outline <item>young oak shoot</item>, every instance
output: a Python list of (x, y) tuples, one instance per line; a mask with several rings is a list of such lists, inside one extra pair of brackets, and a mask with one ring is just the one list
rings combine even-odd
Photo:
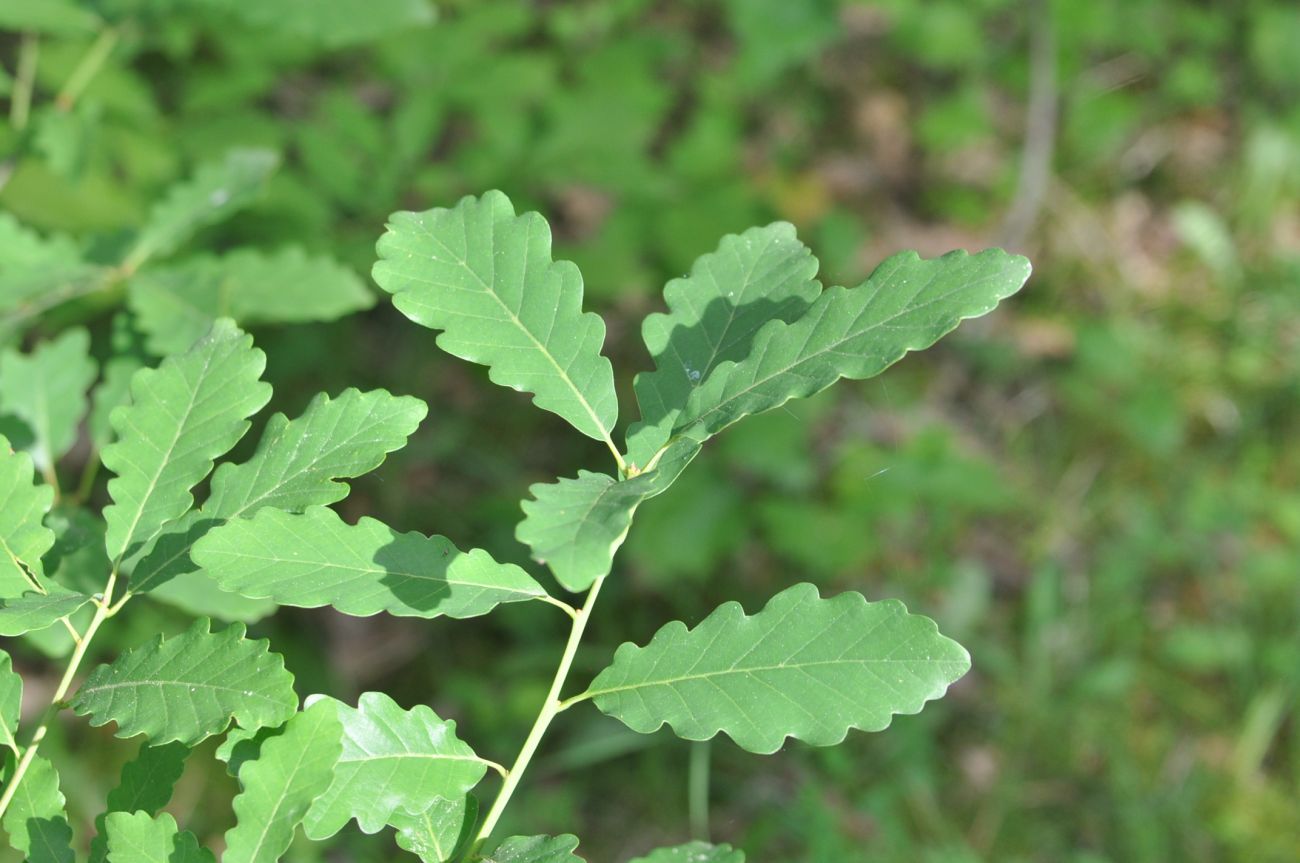
[[(812, 584), (793, 584), (752, 614), (729, 601), (693, 627), (670, 621), (645, 646), (623, 644), (606, 669), (573, 695), (568, 679), (616, 556), (643, 501), (668, 490), (713, 436), (743, 418), (820, 391), (841, 378), (870, 378), (1018, 290), (1029, 275), (1028, 261), (996, 250), (924, 260), (908, 252), (889, 259), (857, 288), (821, 288), (815, 259), (784, 222), (730, 236), (665, 289), (667, 313), (649, 316), (642, 331), (656, 367), (634, 382), (641, 418), (626, 431), (627, 454), (616, 445), (617, 405), (612, 364), (602, 355), (604, 322), (582, 308), (583, 279), (573, 264), (552, 259), (549, 227), (538, 213), (518, 215), (505, 194), (493, 192), (422, 213), (397, 213), (379, 243), (374, 278), (409, 319), (440, 332), (435, 342), (450, 354), (488, 366), (490, 380), (532, 394), (534, 402), (611, 450), (614, 473), (588, 472), (532, 486), (515, 535), (578, 602), (552, 595), (532, 574), (442, 536), (400, 531), (368, 517), (351, 524), (327, 507), (348, 494), (344, 480), (375, 468), (426, 415), (422, 402), (381, 392), (319, 396), (298, 419), (273, 416), (248, 462), (212, 466), (240, 440), (271, 392), (260, 379), (265, 360), (233, 322), (221, 320), (194, 347), (134, 376), (130, 405), (112, 413), (117, 442), (103, 449), (112, 503), (103, 513), (98, 594), (44, 567), (56, 537), (46, 523), (54, 489), (33, 483), (37, 464), (0, 446), (0, 494), (9, 502), (0, 518), (0, 632), (18, 635), (57, 625), (71, 631), (75, 645), (59, 692), (36, 730), (18, 729), (20, 681), (0, 652), (0, 741), (12, 756), (0, 809), (12, 841), (36, 861), (68, 860), (72, 845), (56, 770), (37, 750), (97, 630), (130, 601), (155, 599), (202, 612), (189, 632), (148, 642), (93, 670), (71, 700), (73, 710), (146, 742), (96, 824), (94, 860), (211, 860), (197, 839), (160, 811), (192, 745), (224, 733), (218, 753), (240, 784), (225, 859), (255, 863), (281, 859), (300, 827), (308, 839), (326, 840), (353, 820), (365, 834), (392, 827), (399, 846), (429, 863), (561, 863), (581, 860), (576, 836), (496, 836), (498, 825), (558, 714), (586, 702), (643, 734), (667, 725), (681, 738), (706, 741), (722, 731), (745, 750), (770, 754), (791, 737), (819, 747), (839, 743), (850, 729), (878, 730), (938, 697), (970, 667), (966, 650), (896, 601), (870, 602), (855, 592), (824, 598)], [(316, 695), (302, 705), (281, 659), (239, 624), (281, 606), (332, 607), (343, 614), (462, 619), (535, 599), (568, 615), (570, 631), (545, 700), (509, 769), (477, 753), (451, 723), (423, 705), (405, 708), (382, 693), (363, 693), (355, 705)], [(743, 862), (744, 853), (728, 846), (693, 843), (651, 852), (634, 863)], [(481, 818), (475, 789), (491, 771), (502, 784)], [(190, 491), (211, 473), (210, 495), (196, 508)], [(145, 794), (139, 777), (151, 770), (164, 779)], [(62, 426), (43, 438), (59, 449), (69, 438)], [(233, 621), (216, 630), (207, 617)]]

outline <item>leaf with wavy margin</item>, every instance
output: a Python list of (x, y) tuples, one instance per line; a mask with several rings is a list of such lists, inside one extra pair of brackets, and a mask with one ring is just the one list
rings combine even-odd
[(280, 725), (296, 712), (298, 701), (293, 689), (293, 676), (285, 669), (282, 657), (268, 651), (268, 641), (245, 639), (245, 626), (236, 623), (219, 632), (209, 632), (209, 621), (201, 618), (185, 633), (164, 639), (161, 635), (146, 644), (127, 651), (110, 665), (101, 665), (92, 672), (72, 700), (72, 708), (96, 726), (117, 722), (116, 736), (125, 738), (144, 733), (154, 745), (176, 740), (191, 746), (210, 736), (225, 731), (233, 719), (244, 729)]
[(692, 630), (676, 620), (660, 629), (645, 648), (627, 642), (617, 650), (613, 663), (596, 677), (587, 691), (573, 700), (591, 698), (601, 711), (618, 718), (635, 731), (648, 734), (667, 724), (685, 740), (708, 740), (722, 730), (744, 749), (759, 753), (775, 753), (790, 736), (821, 747), (840, 743), (851, 727), (874, 732), (888, 727), (894, 715), (918, 713), (927, 701), (938, 698), (971, 667), (964, 647), (939, 633), (933, 620), (909, 613), (899, 601), (870, 602), (854, 591), (823, 599), (812, 584), (798, 584), (778, 594), (757, 614), (747, 617), (739, 602), (724, 603)]
[(441, 719), (428, 706), (420, 705), (405, 711), (384, 693), (370, 692), (362, 694), (356, 709), (331, 699), (342, 727), (342, 751), (335, 766), (333, 783), (313, 804), (303, 821), (306, 836), (319, 841), (334, 835), (353, 818), (364, 833), (375, 833), (385, 826), (396, 812), (416, 816), (428, 810), (438, 799), (463, 801), (470, 789), (477, 785), (487, 770), (487, 762), (475, 755), (472, 749), (455, 735), (455, 721)]
[(368, 517), (351, 526), (327, 507), (311, 507), (299, 515), (267, 507), (250, 519), (233, 521), (210, 532), (194, 547), (193, 558), (224, 589), (254, 598), (269, 598), (280, 604), (304, 607), (331, 606), (349, 615), (367, 616), (383, 611), (398, 616), (467, 618), (485, 614), (501, 603), (535, 599), (546, 594), (543, 588), (517, 565), (499, 563), (480, 548), (463, 553), (444, 537), (400, 532)]
[(373, 268), (374, 282), (393, 295), (394, 306), (416, 323), (442, 331), (435, 341), (441, 349), (460, 358), (488, 366), (492, 382), (533, 393), (536, 406), (560, 415), (582, 433), (597, 440), (607, 440), (618, 413), (611, 363), (601, 354), (606, 328), (598, 315), (582, 312), (583, 279), (574, 263), (551, 259), (551, 233), (543, 216), (532, 212), (517, 216), (508, 197), (496, 190), (479, 197), (464, 197), (454, 208), (394, 213), (376, 248), (380, 259)]
[(959, 251), (934, 259), (921, 259), (914, 251), (897, 254), (884, 261), (863, 285), (853, 289), (835, 287), (825, 290), (793, 324), (778, 319), (763, 326), (755, 336), (748, 357), (738, 362), (721, 362), (703, 384), (690, 393), (685, 409), (678, 417), (673, 431), (701, 442), (744, 416), (776, 408), (793, 398), (811, 396), (842, 378), (865, 379), (878, 374), (911, 351), (927, 348), (965, 319), (986, 314), (1002, 299), (1020, 290), (1031, 272), (1028, 260), (994, 248), (972, 255)]

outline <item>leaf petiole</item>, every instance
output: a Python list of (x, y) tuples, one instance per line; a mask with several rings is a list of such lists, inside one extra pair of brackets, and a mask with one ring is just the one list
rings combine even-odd
[(485, 819), (472, 846), (472, 850), (477, 850), (490, 837), (551, 723), (563, 707), (559, 697), (570, 670), (604, 580), (603, 576), (596, 579), (589, 591), (581, 609), (576, 612), (568, 639), (545, 702), (514, 763), (506, 774), (504, 783)]
[[(44, 739), (55, 716), (66, 706), (66, 699), (76, 674), (97, 631), (110, 615), (107, 600), (94, 602), (96, 611), (85, 631), (76, 642), (63, 675), (38, 726), (17, 764), (0, 800), (0, 817), (6, 812), (32, 763), (36, 757), (41, 743)], [(116, 585), (117, 573), (115, 568), (108, 577), (103, 593), (105, 597), (111, 597)]]

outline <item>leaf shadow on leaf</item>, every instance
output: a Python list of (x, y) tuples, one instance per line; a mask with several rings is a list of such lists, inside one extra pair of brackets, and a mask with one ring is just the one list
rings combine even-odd
[(721, 298), (712, 299), (705, 308), (698, 322), (691, 326), (677, 325), (670, 331), (666, 345), (656, 359), (656, 371), (663, 373), (671, 371), (674, 364), (680, 365), (682, 396), (680, 403), (641, 405), (642, 415), (639, 422), (644, 425), (654, 425), (664, 420), (670, 411), (683, 409), (690, 392), (701, 384), (719, 363), (726, 361), (740, 362), (748, 357), (757, 328), (731, 335), (726, 342), (718, 345), (711, 360), (700, 369), (677, 361), (686, 350), (685, 346), (698, 343), (702, 337), (727, 331), (735, 318), (744, 317), (750, 320), (766, 321), (776, 319), (792, 322), (806, 311), (810, 303), (795, 296), (775, 301), (765, 297), (758, 297), (751, 301), (737, 306)]
[[(35, 852), (39, 849), (61, 849), (65, 851), (72, 844), (73, 832), (66, 817), (47, 818), (33, 817), (24, 822), (27, 834), (27, 848)], [(69, 852), (68, 860), (72, 859)]]
[[(395, 533), (391, 542), (374, 552), (374, 564), (385, 571), (379, 582), (395, 598), (422, 612), (436, 613), (451, 600), (455, 586), (448, 583), (446, 579), (456, 561), (470, 556), (449, 543), (438, 557), (430, 560), (424, 553), (424, 545), (413, 546), (409, 534)], [(402, 573), (420, 572), (424, 578), (411, 578)], [(412, 560), (413, 547), (421, 556), (421, 560)]]
[(131, 591), (140, 593), (152, 590), (179, 576), (198, 571), (199, 567), (190, 558), (190, 549), (211, 530), (224, 523), (224, 519), (205, 518), (196, 520), (184, 530), (163, 533), (145, 553), (142, 559), (134, 567), (131, 579)]
[(2, 414), (0, 418), (0, 437), (7, 439), (11, 448), (15, 451), (19, 451), (27, 449), (33, 445), (35, 441), (34, 433), (28, 424), (18, 417), (11, 414)]
[(228, 774), (237, 777), (240, 769), (244, 763), (257, 760), (260, 755), (262, 746), (270, 739), (281, 736), (286, 731), (286, 724), (278, 726), (261, 728), (251, 735), (241, 730), (233, 730), (218, 750), (218, 756), (226, 761)]

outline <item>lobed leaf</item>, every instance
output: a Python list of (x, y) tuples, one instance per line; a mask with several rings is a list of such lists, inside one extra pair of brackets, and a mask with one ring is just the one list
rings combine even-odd
[(90, 337), (86, 329), (74, 328), (53, 339), (40, 343), (29, 355), (6, 349), (0, 357), (0, 410), (19, 418), (29, 426), (35, 436), (31, 450), (34, 463), (43, 473), (50, 474), (55, 463), (75, 444), (79, 425), (88, 407), (86, 394), (98, 375), (97, 365), (89, 355)]
[(160, 201), (153, 206), (124, 262), (124, 270), (133, 272), (150, 257), (171, 254), (201, 228), (214, 224), (252, 203), (278, 165), (280, 157), (272, 151), (261, 149), (234, 149), (219, 162), (214, 161), (200, 165), (193, 176), (171, 187)]
[[(5, 261), (0, 273), (0, 341), (7, 339), (26, 321), (63, 302), (99, 289), (107, 283), (110, 269), (83, 260), (81, 247), (71, 238), (58, 234), (43, 237), (22, 225), (10, 213), (0, 212), (0, 260)], [(5, 4), (5, 9), (16, 9), (18, 4)]]
[(283, 733), (265, 740), (256, 759), (244, 763), (238, 772), (242, 791), (233, 801), (237, 822), (225, 835), (227, 848), (221, 863), (272, 863), (280, 858), (291, 844), (295, 829), (316, 800), (332, 783), (334, 766), (342, 750), (340, 721), (332, 703), (320, 702), (293, 716), (288, 722)]
[(65, 811), (65, 798), (59, 787), (59, 776), (52, 764), (44, 757), (36, 756), (31, 762), (1, 821), (8, 835), (11, 848), (23, 853), (26, 863), (73, 863), (74, 855), (71, 844), (73, 834)]
[(419, 857), (425, 863), (449, 863), (456, 859), (457, 852), (472, 840), (478, 816), (478, 800), (469, 794), (456, 800), (438, 799), (421, 814), (414, 815), (398, 810), (389, 818), (389, 823), (396, 828), (396, 841), (399, 847)]
[(311, 507), (301, 515), (266, 507), (250, 519), (232, 521), (212, 531), (195, 545), (193, 558), (222, 588), (254, 598), (269, 598), (280, 604), (304, 607), (331, 606), (349, 615), (368, 616), (383, 611), (397, 616), (466, 618), (485, 614), (501, 603), (527, 600), (546, 595), (544, 589), (516, 565), (498, 563), (479, 548), (463, 554), (446, 537), (398, 532), (376, 520), (364, 517), (355, 525), (347, 525), (337, 513), (325, 507)]
[(125, 812), (110, 813), (105, 822), (108, 863), (214, 863), (215, 858), (212, 852), (200, 846), (197, 837), (187, 831), (180, 831), (173, 817), (167, 813), (155, 816), (145, 811)]
[(97, 834), (91, 842), (90, 863), (102, 863), (108, 856), (107, 819), (115, 814), (128, 813), (148, 817), (155, 815), (171, 798), (175, 785), (182, 774), (190, 749), (182, 743), (174, 742), (158, 746), (142, 744), (135, 758), (123, 766), (118, 785), (108, 794), (106, 811), (95, 819)]
[(252, 599), (224, 590), (207, 574), (190, 565), (184, 571), (175, 573), (164, 582), (150, 587), (148, 595), (151, 599), (165, 604), (194, 617), (207, 617), (229, 623), (237, 622), (252, 624), (274, 613), (277, 608), (276, 603), (268, 599)]
[(565, 478), (553, 483), (535, 484), (528, 488), (534, 499), (521, 502), (525, 517), (517, 526), (516, 538), (530, 548), (535, 559), (548, 565), (558, 582), (569, 591), (580, 592), (589, 589), (594, 582), (610, 572), (614, 556), (626, 537), (636, 508), (644, 501), (666, 491), (700, 450), (699, 445), (682, 439), (668, 448), (655, 468), (634, 478), (619, 481), (605, 474), (581, 471), (576, 478)]
[(183, 515), (194, 502), (189, 490), (211, 472), (214, 459), (231, 449), (250, 427), (247, 418), (260, 409), (270, 397), (270, 386), (258, 380), (265, 366), (265, 354), (252, 347), (252, 340), (224, 318), (215, 324), (210, 334), (185, 354), (166, 359), (159, 368), (141, 370), (132, 378), (132, 405), (114, 410), (111, 421), (120, 439), (103, 450), (103, 464), (118, 475), (107, 486), (114, 502), (103, 510), (108, 529), (106, 542), (109, 555), (116, 561), (146, 546), (171, 522)]
[(111, 421), (112, 410), (129, 403), (131, 380), (136, 372), (146, 365), (142, 336), (135, 330), (132, 316), (125, 312), (120, 312), (112, 318), (110, 357), (102, 364), (102, 380), (93, 392), (91, 409), (87, 421), (90, 439), (96, 450), (101, 450), (115, 439)]
[(514, 837), (506, 838), (491, 851), (480, 858), (483, 863), (583, 863), (583, 858), (577, 856), (575, 851), (579, 843), (577, 837), (567, 834), (555, 837), (546, 836)]
[(361, 476), (377, 468), (391, 452), (401, 449), (428, 413), (425, 403), (410, 396), (395, 396), (383, 389), (363, 392), (351, 387), (334, 399), (323, 393), (316, 395), (300, 417), (290, 422), (282, 413), (271, 417), (253, 456), (241, 465), (222, 464), (213, 475), (212, 492), (202, 508), (206, 517), (228, 519), (250, 516), (264, 505), (290, 511), (301, 511), (312, 505), (333, 503), (346, 497), (350, 487), (340, 480)]
[(606, 440), (618, 417), (611, 362), (600, 354), (606, 329), (599, 315), (582, 312), (583, 281), (572, 262), (551, 260), (551, 234), (545, 219), (535, 212), (517, 216), (507, 196), (494, 190), (479, 198), (465, 197), (454, 208), (394, 213), (377, 247), (379, 258), (372, 273), (377, 285), (393, 295), (394, 305), (415, 323), (442, 331), (435, 341), (443, 351), (489, 367), (492, 382), (533, 393), (536, 406), (560, 415), (582, 433), (597, 440)]
[(160, 636), (146, 644), (128, 651), (110, 665), (102, 665), (94, 670), (78, 691), (71, 704), (78, 714), (88, 716), (95, 727), (116, 721), (118, 738), (145, 734), (154, 745), (176, 740), (191, 746), (226, 729), (233, 719), (244, 729), (280, 725), (293, 714), (297, 706), (292, 676), (284, 667), (282, 657), (267, 651), (267, 640), (246, 640), (244, 626), (237, 623), (213, 634), (206, 619), (200, 619), (185, 633), (166, 639)]
[(842, 378), (863, 379), (878, 374), (909, 351), (926, 348), (956, 327), (961, 320), (987, 313), (1002, 299), (1018, 291), (1030, 274), (1028, 260), (993, 248), (973, 256), (959, 251), (926, 261), (912, 252), (899, 253), (882, 263), (864, 284), (854, 289), (830, 288), (819, 296), (805, 314), (792, 323), (779, 320), (768, 323), (755, 335), (749, 355), (739, 362), (720, 362), (708, 379), (691, 393), (675, 427), (676, 432), (701, 442), (744, 416), (775, 408), (792, 398), (811, 396)]
[(16, 734), (19, 726), (23, 686), (22, 678), (13, 669), (11, 656), (6, 652), (0, 649), (0, 745), (7, 747), (17, 758), (19, 750)]
[(12, 637), (44, 629), (77, 611), (92, 600), (90, 595), (69, 591), (56, 585), (48, 593), (30, 592), (14, 598), (0, 599), (0, 636)]
[(708, 740), (721, 730), (750, 752), (773, 753), (791, 736), (821, 747), (841, 743), (849, 729), (883, 730), (895, 714), (918, 713), (926, 702), (939, 697), (970, 668), (966, 649), (940, 634), (932, 620), (908, 613), (899, 601), (868, 602), (855, 592), (822, 599), (812, 584), (797, 584), (774, 597), (762, 611), (750, 617), (737, 602), (724, 603), (692, 630), (677, 621), (664, 626), (644, 648), (626, 642), (582, 697), (592, 699), (600, 710), (618, 718), (638, 733), (651, 733), (666, 723), (685, 740)]
[(315, 800), (303, 821), (306, 835), (315, 840), (330, 838), (354, 818), (364, 833), (375, 833), (384, 827), (395, 814), (421, 815), (440, 799), (461, 802), (486, 772), (487, 764), (455, 735), (455, 721), (443, 720), (424, 704), (405, 711), (384, 693), (370, 692), (362, 694), (357, 709), (330, 699), (342, 728), (342, 747), (329, 788)]
[(792, 322), (804, 313), (822, 289), (815, 277), (819, 262), (797, 238), (792, 224), (780, 222), (723, 238), (715, 251), (698, 258), (687, 277), (670, 280), (663, 291), (669, 313), (648, 315), (642, 324), (642, 337), (655, 363), (655, 370), (638, 374), (634, 386), (642, 420), (632, 425), (627, 434), (628, 456), (634, 464), (645, 465), (667, 443), (677, 418), (692, 392), (724, 361), (739, 362), (748, 356), (755, 333), (771, 319)]
[(7, 440), (0, 436), (0, 597), (7, 598), (17, 597), (30, 590), (45, 591), (41, 558), (55, 544), (55, 534), (42, 523), (53, 502), (53, 491), (49, 486), (33, 484), (34, 468), (30, 455), (11, 451)]
[(135, 275), (129, 283), (127, 299), (151, 351), (159, 356), (183, 351), (209, 330), (215, 318), (230, 317), (241, 325), (327, 321), (374, 305), (374, 297), (354, 272), (326, 256), (310, 256), (299, 247), (290, 247), (271, 253), (253, 249), (241, 249), (221, 257), (198, 256), (176, 264), (149, 268)]
[(704, 842), (697, 841), (674, 847), (658, 849), (643, 857), (636, 858), (628, 863), (745, 863), (745, 856), (743, 852), (734, 849), (729, 845), (714, 845)]
[[(168, 595), (177, 585), (170, 580), (196, 570), (189, 556), (194, 543), (218, 523), (251, 515), (266, 506), (298, 512), (314, 504), (329, 504), (346, 497), (350, 487), (339, 480), (364, 475), (382, 463), (387, 453), (400, 449), (425, 416), (428, 408), (417, 398), (393, 396), (384, 390), (365, 392), (350, 388), (332, 401), (324, 392), (315, 397), (301, 416), (293, 421), (278, 413), (270, 418), (253, 456), (245, 464), (221, 464), (213, 475), (209, 497), (200, 510), (189, 514), (163, 534), (132, 572), (132, 592), (157, 591), (160, 585)], [(248, 602), (221, 592), (206, 575), (186, 579), (189, 594), (206, 589), (221, 601), (229, 600), (247, 606)], [(170, 594), (168, 600), (184, 599)]]

